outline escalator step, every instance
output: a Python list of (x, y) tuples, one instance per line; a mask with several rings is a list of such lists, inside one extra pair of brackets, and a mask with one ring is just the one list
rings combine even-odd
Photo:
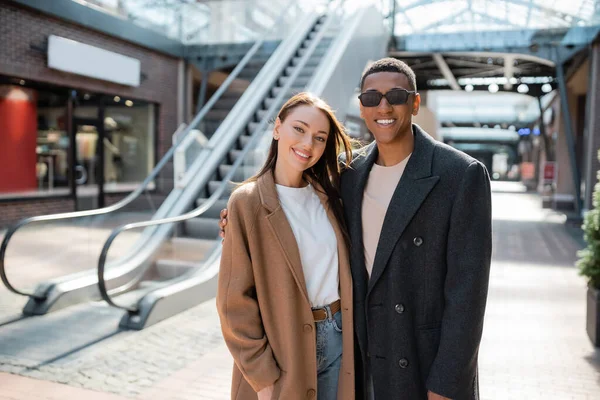
[[(222, 199), (228, 199), (233, 189), (238, 185), (236, 184), (228, 181), (226, 189), (220, 197)], [(208, 185), (208, 188), (209, 196), (212, 196), (213, 192), (214, 194), (221, 184), (221, 181), (210, 181)]]
[[(316, 71), (316, 67), (314, 66), (312, 67), (306, 67), (301, 70), (299, 74), (299, 77), (312, 77)], [(295, 67), (286, 67), (286, 74), (287, 76), (291, 76), (294, 72), (295, 71)]]
[(240, 135), (240, 137), (238, 138), (241, 149), (244, 149), (246, 146), (250, 141), (252, 137), (248, 135)]
[[(299, 77), (294, 80), (292, 87), (301, 87), (303, 88), (307, 86), (312, 77), (310, 76)], [(279, 85), (283, 86), (289, 81), (290, 77), (282, 77), (278, 79), (278, 81)]]
[[(317, 47), (312, 54), (314, 56), (320, 56), (322, 57), (327, 52), (328, 48), (329, 47), (320, 47), (322, 48)], [(308, 50), (309, 49), (302, 49), (302, 48), (298, 50), (298, 55), (301, 57), (305, 55)]]
[[(257, 171), (258, 167), (253, 165), (240, 165), (236, 170), (233, 176), (230, 180), (234, 182), (242, 182), (251, 177), (254, 176)], [(219, 165), (219, 175), (222, 180), (231, 170), (233, 166), (231, 165)]]
[[(257, 116), (259, 121), (261, 121), (268, 116), (268, 110), (262, 109), (260, 111), (259, 109), (256, 113)], [(277, 113), (277, 109), (273, 114), (275, 115)]]
[[(275, 98), (273, 97), (269, 97), (263, 102), (265, 103), (265, 107), (269, 108), (273, 105), (275, 104)], [(278, 111), (284, 103), (284, 102), (282, 99), (274, 108), (276, 113), (278, 112)]]
[(218, 225), (219, 218), (207, 218), (199, 217), (188, 220), (184, 222), (186, 236), (201, 239), (211, 239), (215, 240), (219, 235), (220, 229)]
[[(244, 164), (248, 165), (261, 166), (265, 161), (268, 150), (250, 150), (246, 155)], [(230, 150), (229, 155), (229, 162), (231, 165), (235, 163), (238, 158), (241, 154), (243, 150)], [(264, 139), (268, 141), (270, 139)]]
[[(212, 218), (219, 219), (221, 210), (227, 207), (228, 199), (218, 199), (213, 206), (212, 206), (202, 215), (207, 218)], [(208, 200), (205, 198), (200, 198), (196, 200), (196, 206), (198, 207), (205, 203)]]
[[(319, 64), (321, 59), (314, 57), (309, 58), (309, 59), (304, 66), (307, 67), (317, 67)], [(293, 66), (297, 66), (300, 62), (301, 61), (301, 57), (294, 57), (292, 60), (292, 64)]]
[[(284, 100), (287, 100), (295, 94), (299, 93), (300, 91), (290, 88), (283, 97)], [(276, 87), (271, 90), (273, 95), (273, 96), (277, 97), (282, 90), (282, 88), (280, 87)]]

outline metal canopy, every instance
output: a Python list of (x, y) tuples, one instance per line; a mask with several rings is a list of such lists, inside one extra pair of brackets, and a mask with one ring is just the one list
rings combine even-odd
[(512, 29), (536, 29), (563, 28), (575, 26), (590, 26), (600, 23), (599, 5), (597, 0), (440, 0), (395, 0), (395, 35), (403, 35), (417, 33), (447, 33), (471, 31), (501, 30)]
[[(390, 50), (390, 55), (406, 62), (415, 70), (418, 79), (417, 83), (420, 89), (436, 89), (513, 91), (538, 97), (556, 88), (555, 69), (558, 62), (568, 68), (575, 56), (585, 51), (587, 47), (599, 34), (600, 26), (576, 27), (539, 30), (515, 30), (420, 34), (413, 34), (396, 38), (396, 48)], [(494, 83), (497, 87), (489, 88)]]

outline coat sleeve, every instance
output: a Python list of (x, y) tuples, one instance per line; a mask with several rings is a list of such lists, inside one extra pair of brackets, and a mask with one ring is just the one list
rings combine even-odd
[(451, 219), (447, 243), (447, 272), (444, 291), (445, 307), (442, 320), (440, 344), (427, 381), (428, 390), (452, 399), (456, 398), (472, 385), (476, 375), (478, 351), (482, 333), (487, 296), (492, 248), (491, 193), (489, 176), (484, 166), (475, 160), (467, 168), (452, 207)]
[[(246, 380), (256, 392), (275, 383), (281, 374), (273, 354), (264, 330), (255, 288), (255, 284), (248, 240), (252, 227), (244, 223), (242, 206), (238, 208), (239, 202), (234, 201), (235, 193), (228, 205), (228, 221), (227, 232), (223, 245), (217, 291), (217, 307), (224, 338), (236, 364)], [(247, 220), (255, 220), (254, 215)]]

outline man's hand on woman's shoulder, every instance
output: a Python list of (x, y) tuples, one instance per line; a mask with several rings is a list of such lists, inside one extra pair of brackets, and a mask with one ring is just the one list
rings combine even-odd
[(220, 231), (219, 235), (223, 240), (225, 237), (225, 230), (227, 223), (227, 217), (228, 211), (227, 209), (223, 209), (220, 213), (220, 218), (219, 223)]

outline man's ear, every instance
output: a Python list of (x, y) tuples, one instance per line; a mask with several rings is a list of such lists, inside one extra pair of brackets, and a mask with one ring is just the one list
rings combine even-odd
[(419, 93), (415, 93), (413, 103), (412, 115), (414, 116), (418, 115), (418, 114), (420, 107), (421, 102), (421, 98)]

